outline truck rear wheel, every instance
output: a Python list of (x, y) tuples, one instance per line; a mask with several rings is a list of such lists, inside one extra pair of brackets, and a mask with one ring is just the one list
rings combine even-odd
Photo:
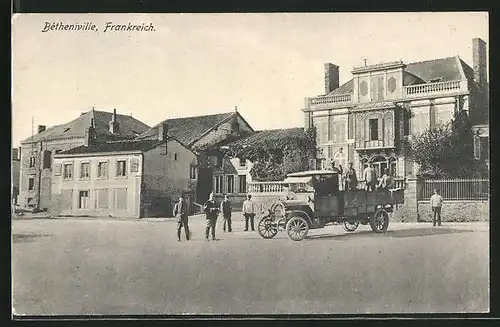
[(377, 233), (383, 233), (387, 231), (389, 223), (389, 216), (386, 210), (382, 209), (380, 209), (375, 212), (375, 214), (371, 217), (370, 221), (370, 225), (373, 231)]

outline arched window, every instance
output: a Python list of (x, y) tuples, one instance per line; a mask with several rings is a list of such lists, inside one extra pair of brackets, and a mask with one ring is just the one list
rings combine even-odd
[(377, 174), (377, 177), (381, 177), (382, 176), (385, 169), (388, 168), (388, 163), (387, 158), (381, 156), (377, 156), (373, 158), (372, 157), (371, 162)]

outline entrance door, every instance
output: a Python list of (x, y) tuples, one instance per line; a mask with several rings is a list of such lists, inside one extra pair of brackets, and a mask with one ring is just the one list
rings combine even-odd
[(196, 202), (203, 203), (208, 200), (210, 194), (213, 190), (213, 174), (211, 168), (201, 168), (200, 166), (199, 170), (198, 181), (196, 191)]

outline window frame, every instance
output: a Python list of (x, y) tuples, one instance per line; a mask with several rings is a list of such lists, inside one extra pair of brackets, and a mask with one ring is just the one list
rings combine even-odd
[(224, 180), (223, 175), (215, 175), (214, 178), (214, 193), (218, 194), (222, 194), (224, 191)]
[[(234, 194), (235, 192), (235, 175), (227, 175), (226, 182), (227, 180), (227, 193)], [(230, 182), (231, 180), (231, 184)]]
[[(64, 180), (71, 180), (73, 179), (74, 171), (74, 166), (73, 162), (64, 162), (63, 165), (63, 170), (62, 175)], [(66, 169), (67, 166), (70, 166), (71, 168), (72, 169), (68, 170), (70, 173), (68, 177), (66, 174), (67, 170)]]
[[(78, 209), (83, 209), (83, 210), (87, 209), (91, 209), (90, 206), (91, 202), (90, 197), (90, 190), (78, 190)], [(87, 199), (86, 206), (84, 207), (82, 207), (82, 198), (85, 198)], [(87, 196), (83, 197), (82, 197), (82, 193), (83, 193), (86, 192)]]
[[(108, 179), (109, 173), (109, 161), (105, 160), (100, 160), (102, 161), (98, 161), (97, 166), (97, 172), (96, 179)], [(101, 165), (104, 164), (106, 165), (106, 171), (104, 175), (101, 175)]]
[[(116, 166), (115, 177), (118, 178), (123, 178), (127, 177), (128, 174), (127, 169), (127, 159), (117, 159), (116, 162)], [(123, 174), (119, 174), (119, 171), (120, 163), (123, 163), (124, 167), (123, 168)]]
[(32, 153), (31, 155), (30, 153), (29, 160), (29, 168), (35, 168), (36, 166), (36, 155)]
[[(33, 176), (29, 176), (28, 179), (28, 191), (34, 191), (35, 187), (35, 177)], [(32, 183), (30, 186), (30, 181), (32, 181)]]
[[(89, 180), (91, 176), (91, 162), (87, 161), (81, 161), (80, 164), (80, 170), (79, 179), (82, 180)], [(83, 170), (84, 166), (88, 166), (87, 176), (85, 176), (83, 175), (84, 169)]]
[(189, 174), (190, 180), (196, 180), (197, 178), (198, 173), (197, 168), (195, 165), (190, 165), (190, 169)]
[[(370, 118), (368, 122), (369, 124), (369, 140), (372, 141), (378, 141), (379, 139), (379, 133), (378, 118)], [(373, 128), (375, 125), (376, 129)], [(375, 138), (374, 136), (375, 134)]]

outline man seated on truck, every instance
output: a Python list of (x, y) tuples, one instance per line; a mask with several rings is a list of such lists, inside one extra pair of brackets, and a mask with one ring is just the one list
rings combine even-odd
[(381, 189), (389, 190), (393, 188), (394, 188), (394, 181), (392, 177), (388, 168), (384, 168), (384, 173), (378, 185), (378, 188)]

